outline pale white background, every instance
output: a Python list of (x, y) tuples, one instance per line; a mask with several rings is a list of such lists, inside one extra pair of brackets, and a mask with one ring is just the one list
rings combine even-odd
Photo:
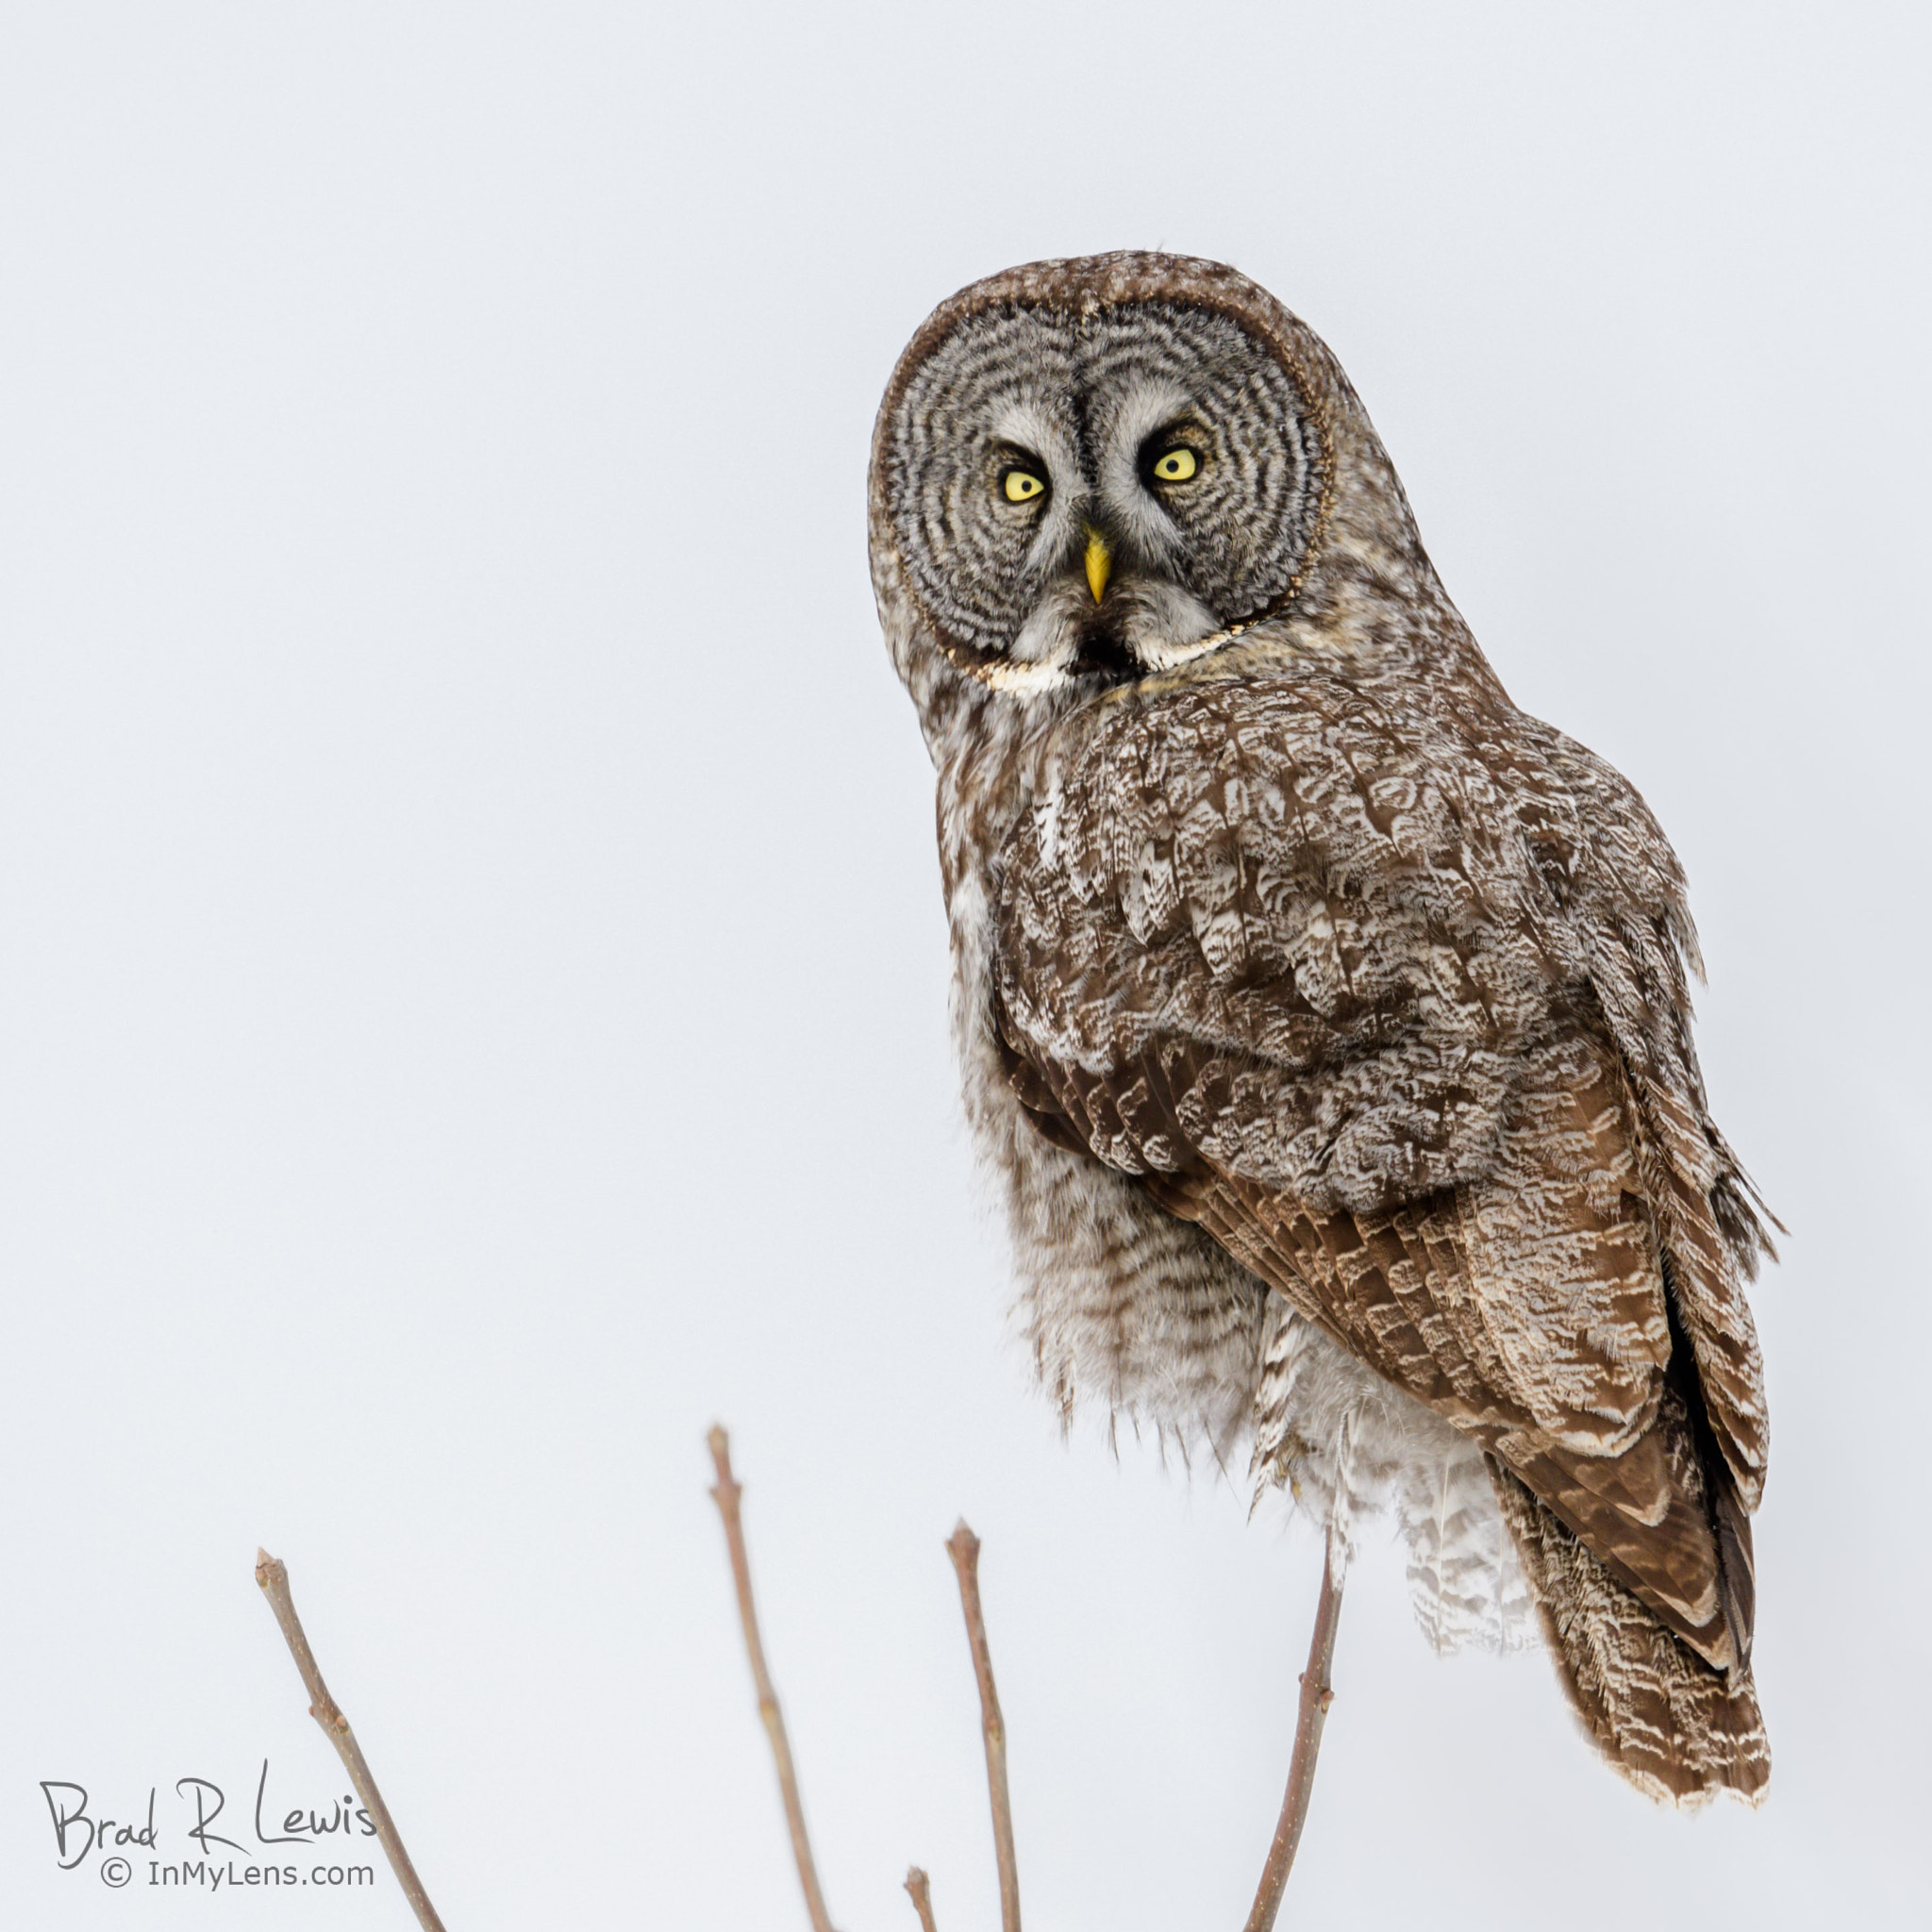
[(1245, 1489), (1089, 1430), (1063, 1446), (1006, 1332), (1003, 1241), (975, 1205), (943, 1030), (944, 953), (924, 754), (878, 644), (863, 558), (863, 467), (874, 403), (897, 350), (938, 298), (1016, 259), (1150, 243), (1233, 259), (1325, 333), (1387, 437), (1443, 575), (1514, 695), (1619, 762), (1656, 806), (1688, 862), (1712, 971), (1701, 1034), (1718, 1110), (1793, 1235), (1759, 1293), (1776, 1427), (1761, 1555), (1760, 1675), (1778, 1766), (1764, 1810), (1660, 1816), (1591, 1761), (1540, 1660), (1436, 1662), (1409, 1626), (1395, 1555), (1378, 1546), (1355, 1578), (1293, 1924), (1466, 1927), (1908, 1925), (1925, 1913), (1926, 970), (1926, 42), (1916, 8), (1182, 7), (109, 7), (8, 5), (0, 17), (0, 1266), (5, 1296), (0, 1899), (28, 1926), (407, 1926), (396, 1891), (190, 1898), (58, 1872), (38, 1779), (73, 1778), (124, 1818), (154, 1786), (175, 1854), (182, 1775), (324, 1805), (342, 1786), (250, 1574), (258, 1541), (288, 1558), (310, 1629), (452, 1929), (802, 1924), (732, 1612), (702, 1433), (733, 1424), (771, 1646), (839, 1925), (908, 1931), (905, 1865), (929, 1866), (944, 1932), (995, 1923), (975, 1710), (943, 1537), (962, 1508), (975, 1525), (1008, 1715), (1028, 1924), (1042, 1932), (1238, 1925), (1277, 1806), (1317, 1566), (1309, 1538), (1245, 1523)]

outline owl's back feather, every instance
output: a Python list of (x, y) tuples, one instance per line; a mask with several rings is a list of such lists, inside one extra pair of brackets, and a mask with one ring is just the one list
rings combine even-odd
[[(1524, 732), (1508, 789), (1469, 729), (1318, 674), (1144, 687), (1075, 713), (1040, 742), (1032, 798), (995, 865), (996, 1017), (1012, 1091), (1042, 1131), (1106, 1162), (1212, 1239), (1389, 1383), (1456, 1425), (1537, 1503), (1524, 1568), (1553, 1625), (1567, 1679), (1619, 1740), (1612, 1761), (1682, 1798), (1641, 1740), (1656, 1701), (1690, 1723), (1744, 1724), (1753, 1608), (1748, 1513), (1762, 1470), (1762, 1391), (1738, 1263), (1711, 1195), (1732, 1174), (1715, 1134), (1700, 1132), (1694, 1066), (1673, 1055), (1683, 1035), (1670, 867), (1602, 878), (1572, 796)], [(1698, 1776), (1749, 1790), (1760, 1753), (1685, 1745)], [(1724, 1692), (1686, 1690), (1699, 1670)]]

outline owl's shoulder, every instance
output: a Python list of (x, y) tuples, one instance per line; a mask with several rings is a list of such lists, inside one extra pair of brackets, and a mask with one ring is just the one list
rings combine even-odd
[(1543, 916), (1663, 923), (1694, 961), (1683, 871), (1667, 837), (1634, 784), (1589, 748), (1488, 691), (1447, 699), (1323, 664), (1152, 679), (1108, 693), (1065, 714), (1026, 746), (1024, 790), (1032, 808), (1013, 828), (1008, 861), (1093, 877), (1151, 843), (1293, 865), (1346, 893), (1409, 890), (1432, 880), (1438, 895)]
[[(1230, 868), (1309, 878), (1343, 898), (1422, 897), (1494, 908), (1537, 889), (1522, 808), (1536, 824), (1574, 816), (1559, 782), (1524, 743), (1500, 759), (1484, 737), (1443, 709), (1322, 666), (1245, 675), (1161, 680), (1117, 691), (1067, 715), (1033, 747), (1026, 789), (1032, 808), (1012, 829), (1008, 866), (1060, 874), (1085, 895), (1122, 871), (1170, 859), (1206, 889)], [(1487, 740), (1507, 736), (1491, 724)]]

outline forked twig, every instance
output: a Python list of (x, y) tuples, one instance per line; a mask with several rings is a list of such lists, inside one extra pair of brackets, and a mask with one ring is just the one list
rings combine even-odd
[(375, 1827), (376, 1834), (408, 1901), (425, 1932), (443, 1932), (443, 1927), (418, 1877), (347, 1720), (328, 1691), (295, 1609), (285, 1565), (258, 1548), (255, 1578), (266, 1595), (311, 1700), (310, 1711), (342, 1760), (357, 1795)]
[(753, 1597), (740, 1507), (741, 1487), (734, 1479), (730, 1464), (728, 1434), (722, 1425), (714, 1425), (707, 1437), (719, 1480), (710, 1491), (723, 1519), (736, 1588), (739, 1608), (761, 1717), (771, 1743), (799, 1875), (813, 1932), (834, 1932), (820, 1888), (806, 1827), (796, 1775), (779, 1705), (766, 1665)]
[(937, 1932), (930, 1899), (930, 1883), (927, 1875), (920, 1867), (914, 1866), (909, 1868), (903, 1887), (910, 1896), (921, 1924), (922, 1932)]
[(978, 1539), (961, 1519), (946, 1545), (956, 1570), (980, 1698), (999, 1885), (1003, 1932), (1020, 1932), (1021, 1917), (1003, 1719), (996, 1691), (977, 1582)]
[(1272, 1932), (1307, 1813), (1322, 1734), (1334, 1694), (1330, 1677), (1342, 1589), (1334, 1579), (1332, 1553), (1326, 1554), (1307, 1672), (1302, 1674), (1298, 1718), (1282, 1808), (1257, 1891), (1243, 1932)]

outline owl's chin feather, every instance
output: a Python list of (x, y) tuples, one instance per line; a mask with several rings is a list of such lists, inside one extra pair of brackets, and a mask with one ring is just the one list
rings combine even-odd
[(1077, 648), (1067, 668), (1071, 677), (1095, 677), (1108, 687), (1133, 680), (1142, 675), (1144, 668), (1131, 651), (1119, 626), (1110, 619), (1096, 617), (1081, 626)]

